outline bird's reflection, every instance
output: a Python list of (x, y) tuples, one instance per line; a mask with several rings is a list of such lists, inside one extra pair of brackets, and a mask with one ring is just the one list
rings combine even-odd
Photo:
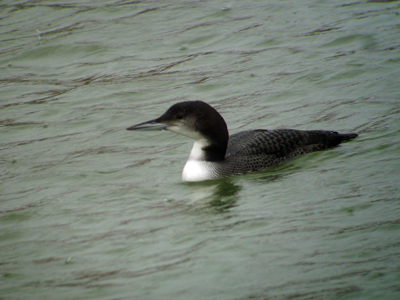
[(237, 184), (230, 178), (227, 178), (219, 180), (209, 181), (194, 183), (184, 183), (191, 187), (191, 193), (190, 197), (192, 201), (192, 203), (196, 203), (196, 206), (202, 204), (202, 206), (205, 205), (209, 208), (218, 213), (222, 213), (227, 211), (231, 208), (235, 206), (239, 196), (239, 191), (241, 190), (241, 186)]
[(215, 189), (210, 201), (209, 202), (209, 206), (213, 208), (217, 212), (221, 213), (226, 211), (235, 206), (238, 199), (238, 194), (242, 187), (233, 183), (232, 180), (225, 179), (225, 180), (219, 182), (215, 185)]
[[(239, 199), (239, 193), (242, 189), (241, 181), (234, 177), (217, 180), (193, 183), (183, 183), (190, 187), (191, 192), (190, 197), (192, 204), (196, 203), (197, 207), (206, 205), (209, 208), (218, 213), (223, 213), (228, 211), (232, 208), (236, 206)], [(266, 183), (282, 179), (287, 173), (282, 173), (282, 168), (276, 168), (271, 172), (260, 172), (247, 175), (245, 180), (249, 180), (256, 184), (261, 184), (265, 185)], [(288, 173), (290, 173), (289, 169)]]

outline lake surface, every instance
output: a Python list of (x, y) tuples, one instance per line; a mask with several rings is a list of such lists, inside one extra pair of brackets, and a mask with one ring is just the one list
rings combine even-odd
[[(0, 254), (0, 299), (305, 299), (400, 299), (400, 1), (81, 1), (1, 1), (0, 6)], [(360, 133), (358, 138), (333, 149), (303, 156), (271, 170), (210, 182), (194, 184), (181, 183), (181, 173), (193, 142), (171, 132), (128, 132), (126, 127), (158, 117), (172, 104), (186, 100), (202, 100), (216, 107), (225, 118), (231, 133), (258, 128), (324, 129)]]

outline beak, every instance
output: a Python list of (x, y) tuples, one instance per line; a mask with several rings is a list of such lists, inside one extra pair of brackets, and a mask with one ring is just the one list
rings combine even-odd
[(163, 130), (167, 129), (167, 125), (165, 124), (159, 123), (157, 120), (159, 119), (155, 119), (153, 120), (152, 120), (137, 124), (127, 128), (126, 130), (135, 130), (148, 131), (159, 130)]

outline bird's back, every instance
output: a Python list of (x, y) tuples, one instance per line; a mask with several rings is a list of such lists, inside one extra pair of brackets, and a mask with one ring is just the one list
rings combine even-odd
[(332, 131), (322, 131), (318, 130), (306, 131), (287, 129), (279, 129), (275, 130), (256, 130), (239, 132), (230, 136), (226, 153), (224, 167), (225, 171), (234, 174), (241, 174), (259, 170), (279, 164), (288, 159), (300, 155), (333, 147), (338, 145), (343, 141), (355, 138), (358, 134), (342, 134)]

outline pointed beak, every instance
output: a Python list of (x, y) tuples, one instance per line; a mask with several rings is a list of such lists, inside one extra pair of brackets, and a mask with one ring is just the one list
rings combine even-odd
[(167, 129), (167, 125), (157, 122), (158, 119), (153, 119), (155, 120), (152, 120), (137, 124), (127, 128), (126, 130), (135, 130), (148, 131), (159, 130), (163, 130)]

